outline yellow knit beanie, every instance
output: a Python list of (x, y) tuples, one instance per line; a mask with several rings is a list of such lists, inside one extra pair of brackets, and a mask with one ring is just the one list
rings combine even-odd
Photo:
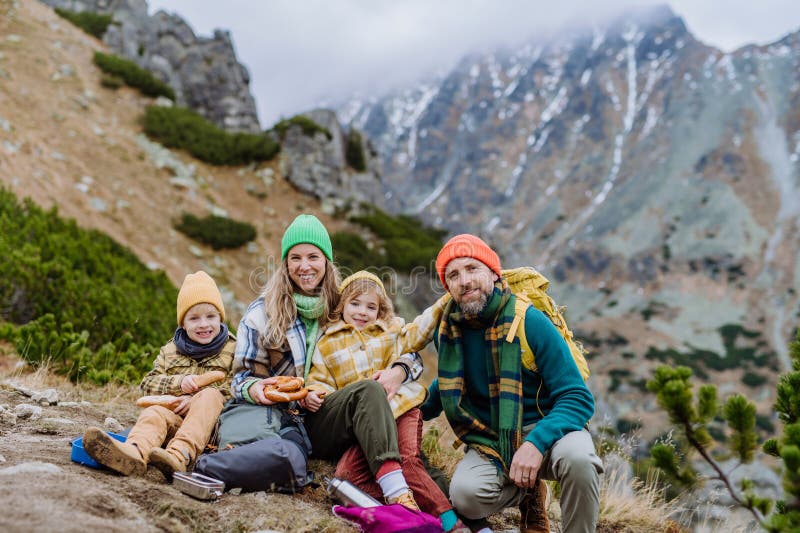
[(383, 294), (386, 295), (386, 291), (384, 286), (382, 282), (378, 276), (367, 271), (362, 270), (355, 273), (344, 279), (339, 287), (339, 292), (340, 294), (344, 292), (345, 288), (353, 282), (360, 279), (366, 279), (374, 282), (378, 287)]
[(221, 294), (214, 280), (205, 271), (198, 271), (193, 274), (187, 274), (177, 296), (177, 324), (182, 327), (182, 322), (185, 315), (192, 306), (202, 303), (207, 303), (215, 306), (221, 315), (221, 321), (225, 321), (225, 312)]

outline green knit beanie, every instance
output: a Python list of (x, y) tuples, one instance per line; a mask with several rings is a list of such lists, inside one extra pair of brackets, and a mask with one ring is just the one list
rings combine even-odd
[(286, 230), (283, 236), (281, 243), (282, 254), (281, 259), (285, 258), (290, 249), (296, 245), (305, 243), (314, 245), (321, 250), (328, 260), (333, 261), (333, 255), (332, 246), (329, 234), (323, 224), (314, 215), (306, 214), (301, 214), (294, 220)]

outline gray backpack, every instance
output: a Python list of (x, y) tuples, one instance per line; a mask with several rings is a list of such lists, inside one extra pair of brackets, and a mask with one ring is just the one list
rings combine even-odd
[(203, 455), (197, 459), (194, 470), (199, 473), (225, 482), (226, 489), (240, 488), (244, 491), (273, 491), (287, 493), (295, 493), (313, 481), (313, 474), (307, 471), (307, 460), (311, 447), (302, 420), (295, 411), (280, 407), (228, 402), (220, 418), (219, 436), (220, 443), (218, 452)]

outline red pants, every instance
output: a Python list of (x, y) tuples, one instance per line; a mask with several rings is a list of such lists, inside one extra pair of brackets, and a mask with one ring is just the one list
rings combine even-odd
[[(413, 408), (396, 419), (400, 455), (403, 474), (413, 493), (414, 498), (421, 510), (437, 517), (448, 510), (452, 509), (452, 505), (425, 469), (420, 458), (422, 434), (422, 417), (420, 409)], [(371, 471), (361, 448), (357, 445), (352, 445), (342, 456), (337, 465), (335, 476), (349, 481), (378, 500), (383, 501), (382, 492)]]

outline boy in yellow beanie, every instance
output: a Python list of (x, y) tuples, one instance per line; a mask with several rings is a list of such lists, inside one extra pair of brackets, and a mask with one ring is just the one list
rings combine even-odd
[[(235, 346), (235, 338), (224, 323), (225, 315), (221, 294), (214, 280), (205, 272), (199, 271), (185, 277), (177, 298), (177, 319), (178, 327), (172, 340), (162, 348), (154, 363), (154, 368), (143, 379), (139, 387), (147, 394), (179, 396), (179, 403), (171, 409), (156, 404), (144, 409), (129, 434), (126, 442), (122, 443), (110, 437), (101, 428), (91, 427), (84, 433), (83, 444), (86, 452), (98, 462), (123, 475), (144, 475), (148, 462), (159, 469), (170, 479), (174, 471), (185, 472), (188, 466), (204, 449), (210, 437), (225, 401), (230, 395), (230, 372)], [(222, 371), (226, 378), (205, 387), (198, 387), (198, 377), (208, 371)]]

